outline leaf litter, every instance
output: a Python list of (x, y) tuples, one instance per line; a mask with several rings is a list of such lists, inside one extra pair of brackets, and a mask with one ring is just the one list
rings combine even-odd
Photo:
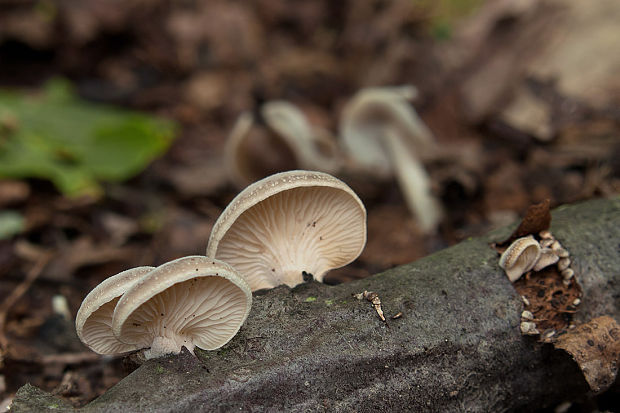
[[(146, 10), (140, 0), (116, 1), (114, 7), (102, 7), (97, 0), (84, 0), (77, 8), (51, 2), (11, 2), (1, 6), (0, 43), (0, 86), (26, 85), (33, 91), (54, 75), (69, 77), (80, 98), (146, 112), (176, 120), (182, 128), (166, 154), (141, 173), (123, 175), (118, 181), (73, 175), (68, 177), (102, 195), (98, 200), (61, 197), (53, 186), (41, 179), (0, 181), (0, 208), (18, 211), (26, 220), (18, 233), (0, 243), (0, 296), (3, 300), (20, 287), (41, 255), (53, 252), (53, 259), (7, 312), (5, 330), (10, 349), (1, 374), (5, 382), (0, 397), (2, 405), (26, 381), (66, 398), (79, 407), (108, 389), (128, 372), (120, 360), (105, 361), (97, 355), (87, 358), (70, 324), (53, 312), (52, 298), (61, 293), (74, 315), (84, 295), (108, 275), (136, 265), (156, 263), (204, 250), (204, 241), (215, 219), (236, 193), (218, 162), (235, 119), (245, 110), (255, 114), (266, 101), (285, 100), (299, 107), (314, 125), (336, 132), (343, 106), (357, 91), (369, 86), (414, 84), (420, 93), (412, 104), (437, 138), (438, 151), (421, 160), (429, 175), (430, 189), (445, 208), (444, 218), (435, 234), (425, 235), (407, 210), (396, 182), (343, 171), (342, 178), (358, 192), (369, 209), (369, 244), (357, 262), (329, 274), (330, 283), (359, 279), (509, 223), (530, 205), (550, 197), (550, 206), (620, 193), (618, 110), (609, 97), (614, 88), (597, 88), (597, 100), (612, 103), (595, 107), (582, 93), (574, 99), (559, 85), (519, 68), (524, 65), (540, 68), (546, 55), (542, 43), (528, 40), (542, 38), (545, 30), (567, 27), (547, 24), (557, 10), (544, 2), (487, 2), (460, 27), (454, 18), (443, 19), (432, 2), (420, 6), (405, 0), (361, 4), (353, 8), (344, 3), (317, 0), (294, 6), (280, 0), (260, 0), (242, 5), (225, 1), (167, 3), (157, 0)], [(561, 271), (547, 267), (545, 294), (538, 303), (538, 288), (530, 276), (529, 305), (540, 307), (553, 301), (569, 317), (572, 298), (580, 299), (575, 281), (566, 289)], [(18, 116), (0, 116), (0, 146), (24, 124)], [(587, 84), (592, 73), (564, 65)], [(75, 163), (74, 152), (60, 151), (62, 165)], [(615, 61), (610, 53), (597, 55), (603, 68)], [(563, 318), (549, 316), (548, 332), (558, 328)], [(597, 1), (574, 7), (597, 7)], [(600, 12), (588, 14), (588, 25)], [(520, 58), (507, 66), (512, 53)], [(558, 79), (571, 79), (563, 70)], [(580, 38), (581, 46), (593, 37)], [(71, 251), (84, 257), (71, 258)]]

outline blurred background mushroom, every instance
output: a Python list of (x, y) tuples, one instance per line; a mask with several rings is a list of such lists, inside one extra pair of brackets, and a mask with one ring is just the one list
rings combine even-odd
[(245, 112), (239, 116), (226, 142), (225, 153), (226, 164), (232, 182), (241, 188), (276, 172), (295, 169), (317, 170), (332, 173), (340, 167), (340, 155), (335, 141), (327, 130), (311, 125), (302, 111), (293, 104), (286, 101), (269, 101), (259, 107), (257, 113)]
[(417, 97), (417, 90), (412, 86), (365, 88), (350, 99), (343, 109), (340, 122), (340, 146), (326, 129), (312, 126), (303, 113), (292, 103), (285, 101), (271, 101), (260, 106), (258, 113), (244, 112), (239, 116), (227, 141), (225, 150), (227, 167), (232, 181), (240, 188), (272, 173), (293, 169), (316, 170), (331, 173), (359, 174), (387, 179), (396, 177), (410, 211), (414, 214), (424, 232), (432, 232), (436, 230), (442, 216), (442, 208), (438, 199), (432, 192), (430, 179), (421, 161), (438, 152), (433, 135), (408, 102)]
[(352, 167), (365, 170), (367, 174), (376, 174), (390, 178), (395, 176), (398, 181), (405, 200), (410, 210), (417, 218), (423, 231), (431, 232), (436, 230), (443, 214), (441, 204), (431, 190), (431, 181), (420, 160), (436, 151), (434, 137), (409, 103), (417, 94), (417, 90), (411, 86), (400, 87), (369, 88), (359, 91), (344, 108), (340, 125), (340, 137), (349, 156), (353, 163)]

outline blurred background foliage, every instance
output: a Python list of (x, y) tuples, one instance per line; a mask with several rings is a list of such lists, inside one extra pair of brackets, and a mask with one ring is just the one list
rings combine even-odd
[(101, 182), (125, 180), (141, 171), (156, 157), (165, 152), (174, 137), (174, 127), (173, 122), (119, 108), (91, 103), (77, 97), (68, 81), (55, 78), (46, 83), (42, 90), (33, 93), (16, 91), (0, 90), (0, 178), (37, 178), (51, 180), (59, 191), (69, 196), (93, 195), (98, 197), (101, 193)]

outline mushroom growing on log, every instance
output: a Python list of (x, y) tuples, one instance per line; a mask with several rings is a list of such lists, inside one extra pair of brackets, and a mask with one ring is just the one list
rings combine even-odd
[[(197, 350), (198, 360), (185, 352), (179, 356), (149, 361), (106, 393), (83, 408), (83, 412), (160, 411), (191, 412), (196, 410), (289, 411), (412, 411), (425, 412), (448, 411), (529, 411), (585, 397), (590, 390), (576, 363), (563, 351), (521, 335), (520, 326), (523, 303), (499, 265), (497, 253), (489, 247), (489, 242), (504, 239), (512, 232), (510, 227), (457, 245), (417, 261), (369, 278), (335, 286), (313, 283), (303, 284), (292, 290), (282, 286), (255, 297), (252, 311), (242, 331), (223, 351), (206, 353)], [(577, 324), (605, 314), (620, 320), (620, 304), (617, 299), (620, 282), (618, 243), (620, 236), (620, 197), (609, 200), (595, 200), (554, 211), (551, 229), (571, 253), (571, 265), (583, 288), (579, 310), (572, 318)], [(45, 411), (49, 405), (65, 406), (64, 402), (31, 386), (24, 386), (16, 395), (10, 412)], [(365, 290), (379, 293), (389, 327), (379, 319), (373, 308), (350, 295)], [(403, 317), (390, 319), (400, 311)]]
[(305, 277), (322, 281), (328, 271), (348, 264), (359, 256), (366, 243), (366, 210), (362, 202), (352, 189), (343, 182), (328, 174), (316, 171), (294, 170), (275, 174), (254, 183), (238, 194), (222, 213), (214, 225), (205, 254), (229, 263), (244, 277), (253, 291), (285, 284), (292, 287), (303, 282)]

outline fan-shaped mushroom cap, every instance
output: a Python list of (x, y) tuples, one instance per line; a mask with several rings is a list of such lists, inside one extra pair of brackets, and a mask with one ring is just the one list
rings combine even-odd
[(247, 317), (251, 306), (251, 292), (246, 282), (231, 266), (221, 261), (200, 256), (190, 256), (171, 261), (158, 267), (150, 272), (123, 295), (115, 309), (112, 322), (113, 333), (122, 341), (141, 348), (151, 347), (145, 354), (148, 359), (171, 353), (179, 353), (183, 345), (193, 352), (194, 346), (207, 350), (217, 349), (228, 342), (237, 332)]
[(285, 284), (291, 287), (303, 282), (302, 271), (313, 275), (320, 282), (329, 270), (346, 265), (359, 256), (366, 243), (366, 210), (361, 200), (345, 183), (326, 173), (297, 170), (275, 174), (251, 185), (237, 195), (217, 220), (212, 231), (207, 248), (207, 255), (226, 261), (236, 268), (248, 282), (253, 291)]
[(127, 270), (108, 278), (92, 290), (84, 299), (78, 311), (76, 318), (76, 328), (77, 334), (81, 341), (94, 351), (100, 354), (114, 354), (127, 352), (138, 349), (136, 346), (119, 341), (113, 334), (111, 328), (113, 312), (116, 305), (122, 295), (143, 276), (155, 268), (145, 266)]
[(499, 263), (500, 267), (504, 269), (510, 281), (514, 282), (524, 274), (533, 268), (541, 255), (541, 249), (539, 243), (531, 235), (529, 236), (520, 238), (514, 241), (502, 255), (501, 255)]

